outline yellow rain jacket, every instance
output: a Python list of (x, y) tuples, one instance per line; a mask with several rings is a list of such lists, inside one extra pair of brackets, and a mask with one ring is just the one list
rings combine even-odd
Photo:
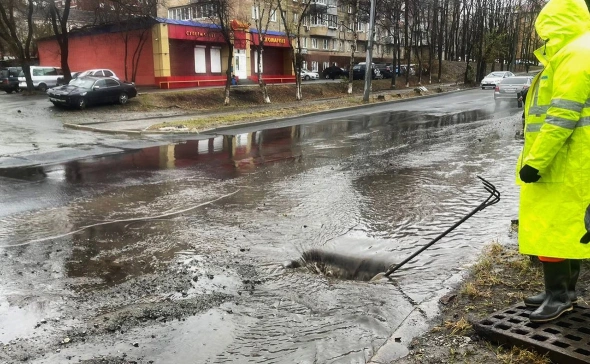
[[(544, 70), (534, 78), (525, 105), (525, 142), (517, 167), (517, 183), (521, 185), (519, 223), (519, 247), (521, 253), (548, 257), (577, 259), (590, 257), (590, 244), (581, 244), (580, 239), (586, 232), (584, 221), (585, 210), (590, 203), (590, 14), (584, 0), (550, 0), (540, 12), (535, 23), (536, 32), (544, 42), (544, 46), (534, 52), (544, 66)], [(520, 180), (518, 172), (526, 164), (539, 170), (540, 180), (534, 183), (525, 183)]]

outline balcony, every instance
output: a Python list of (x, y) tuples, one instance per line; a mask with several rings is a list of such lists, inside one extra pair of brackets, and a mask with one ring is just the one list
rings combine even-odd
[(321, 36), (325, 37), (328, 36), (328, 27), (326, 26), (311, 26), (309, 29), (309, 35), (314, 36)]

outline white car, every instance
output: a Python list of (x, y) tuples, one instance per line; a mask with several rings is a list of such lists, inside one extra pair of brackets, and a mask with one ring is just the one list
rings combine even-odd
[[(57, 79), (64, 76), (61, 68), (57, 67), (39, 66), (30, 66), (31, 79), (32, 79), (34, 88), (44, 92), (49, 88), (57, 86)], [(19, 87), (22, 89), (26, 89), (27, 87), (24, 71), (20, 71), (18, 79), (19, 83)]]
[(482, 80), (480, 85), (482, 89), (486, 89), (484, 88), (489, 87), (495, 88), (504, 78), (508, 77), (512, 77), (515, 75), (511, 72), (507, 71), (497, 71), (491, 73), (484, 77), (484, 79)]
[(92, 76), (93, 77), (110, 77), (119, 80), (119, 79), (113, 71), (109, 69), (90, 69), (92, 70), (87, 70), (82, 72), (75, 76), (78, 77)]
[(302, 80), (315, 80), (319, 79), (319, 73), (317, 72), (310, 71), (306, 69), (301, 69), (301, 72), (300, 72)]

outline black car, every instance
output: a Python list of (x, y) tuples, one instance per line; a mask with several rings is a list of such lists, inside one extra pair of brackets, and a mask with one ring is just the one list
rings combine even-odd
[[(57, 80), (57, 86), (63, 85), (67, 84), (64, 79), (64, 77), (58, 77)], [(82, 72), (71, 72), (71, 78), (72, 80), (78, 77)]]
[(21, 67), (4, 67), (0, 69), (0, 90), (2, 90), (9, 94), (13, 92), (19, 92), (19, 83), (18, 76), (22, 69)]
[[(353, 80), (363, 80), (365, 76), (365, 74), (366, 66), (364, 62), (358, 64), (353, 67)], [(382, 78), (382, 76), (378, 68), (375, 68), (373, 64), (372, 71), (372, 79), (377, 79)]]
[(393, 77), (393, 68), (391, 65), (385, 64), (375, 64), (374, 67), (378, 69), (383, 77), (383, 78), (388, 79), (389, 79)]
[(137, 96), (137, 91), (134, 84), (123, 82), (110, 78), (84, 77), (79, 77), (69, 82), (68, 85), (59, 86), (48, 90), (47, 93), (51, 102), (55, 105), (73, 106), (82, 109), (89, 105), (112, 103), (126, 104), (129, 99)]
[(325, 79), (331, 79), (333, 80), (341, 77), (347, 75), (346, 71), (339, 67), (335, 65), (333, 65), (323, 70), (322, 75), (323, 75)]

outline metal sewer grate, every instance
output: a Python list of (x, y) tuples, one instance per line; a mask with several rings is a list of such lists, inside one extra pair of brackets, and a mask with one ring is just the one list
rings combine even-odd
[(565, 363), (569, 364), (590, 363), (590, 307), (583, 305), (574, 306), (574, 310), (564, 314), (557, 320), (541, 324), (529, 322), (528, 316), (533, 310), (521, 303), (494, 313), (481, 321), (474, 324), (474, 328), (477, 333), (491, 341), (503, 344), (508, 344), (520, 347), (532, 349), (541, 354), (547, 354), (554, 363)]

